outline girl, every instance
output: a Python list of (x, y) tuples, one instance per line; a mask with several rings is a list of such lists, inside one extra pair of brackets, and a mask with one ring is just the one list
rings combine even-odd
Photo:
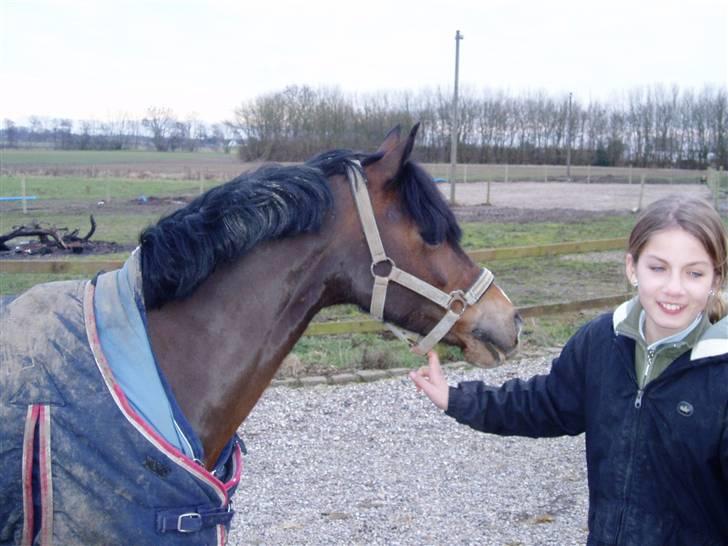
[(449, 388), (435, 353), (429, 353), (429, 366), (409, 375), (435, 405), (457, 420), (485, 433), (538, 437), (585, 434), (589, 492), (589, 544), (668, 545), (728, 544), (728, 318), (722, 292), (727, 277), (726, 229), (712, 205), (694, 197), (670, 196), (651, 204), (639, 218), (630, 235), (625, 274), (638, 291), (636, 297), (584, 326), (569, 340), (547, 375), (538, 375), (526, 381), (515, 378), (496, 388), (475, 380)]

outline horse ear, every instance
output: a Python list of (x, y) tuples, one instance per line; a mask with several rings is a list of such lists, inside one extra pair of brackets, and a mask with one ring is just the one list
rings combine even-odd
[(403, 166), (409, 159), (411, 154), (414, 147), (415, 138), (420, 126), (420, 121), (413, 126), (407, 139), (405, 149), (401, 163)]
[[(399, 126), (395, 127), (387, 136), (384, 141), (379, 150), (384, 152), (384, 156), (378, 161), (372, 164), (373, 171), (380, 176), (383, 183), (395, 178), (401, 169), (408, 161), (412, 152), (416, 135), (420, 125), (418, 122), (410, 132), (407, 139), (403, 141), (399, 141)], [(395, 132), (396, 134), (396, 145), (390, 148)]]
[(401, 126), (396, 124), (387, 134), (384, 140), (376, 152), (382, 152), (386, 154), (394, 149), (400, 140), (401, 132)]

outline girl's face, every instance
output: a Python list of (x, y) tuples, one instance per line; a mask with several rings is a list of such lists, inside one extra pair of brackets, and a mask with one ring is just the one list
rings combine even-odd
[(638, 295), (646, 314), (644, 335), (648, 344), (678, 333), (690, 325), (699, 314), (704, 311), (715, 283), (714, 267), (708, 254), (699, 240), (689, 233), (679, 227), (671, 227), (654, 233), (649, 239), (637, 261), (629, 253), (626, 258), (626, 272), (631, 283), (638, 282)]

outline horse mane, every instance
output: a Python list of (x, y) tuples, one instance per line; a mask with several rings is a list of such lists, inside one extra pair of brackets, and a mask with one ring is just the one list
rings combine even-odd
[(400, 202), (408, 215), (415, 221), (423, 238), (428, 244), (436, 245), (446, 241), (457, 247), (462, 233), (454, 215), (447, 204), (431, 176), (419, 164), (407, 161), (403, 166), (398, 174), (388, 185), (395, 185), (400, 195)]
[[(367, 155), (346, 150), (333, 150), (315, 156), (302, 165), (291, 166), (267, 165), (208, 190), (184, 207), (162, 218), (155, 224), (143, 230), (140, 237), (143, 296), (147, 309), (161, 308), (167, 302), (188, 297), (213, 272), (218, 264), (235, 261), (261, 242), (319, 230), (326, 214), (333, 204), (333, 195), (327, 181), (330, 176), (345, 175), (347, 168), (357, 159), (364, 165), (377, 160), (382, 154)], [(424, 239), (430, 244), (460, 240), (460, 228), (428, 173), (417, 165), (408, 161), (390, 184), (396, 184), (404, 207), (417, 224)]]

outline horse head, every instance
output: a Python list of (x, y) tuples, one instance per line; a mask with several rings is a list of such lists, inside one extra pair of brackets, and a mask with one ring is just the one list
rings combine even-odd
[[(500, 363), (517, 347), (521, 318), (504, 292), (493, 282), (491, 273), (474, 263), (462, 249), (459, 243), (461, 232), (456, 220), (430, 175), (410, 158), (419, 124), (403, 139), (399, 127), (391, 130), (376, 153), (362, 159), (361, 179), (352, 182), (356, 212), (340, 212), (342, 225), (335, 229), (358, 230), (359, 236), (347, 238), (358, 241), (351, 252), (353, 262), (346, 266), (351, 273), (351, 287), (354, 303), (381, 319), (422, 335), (433, 342), (415, 347), (425, 351), (439, 339), (463, 349), (467, 361), (487, 368)], [(367, 185), (363, 197), (355, 197), (363, 182)], [(367, 199), (372, 205), (368, 214)]]

